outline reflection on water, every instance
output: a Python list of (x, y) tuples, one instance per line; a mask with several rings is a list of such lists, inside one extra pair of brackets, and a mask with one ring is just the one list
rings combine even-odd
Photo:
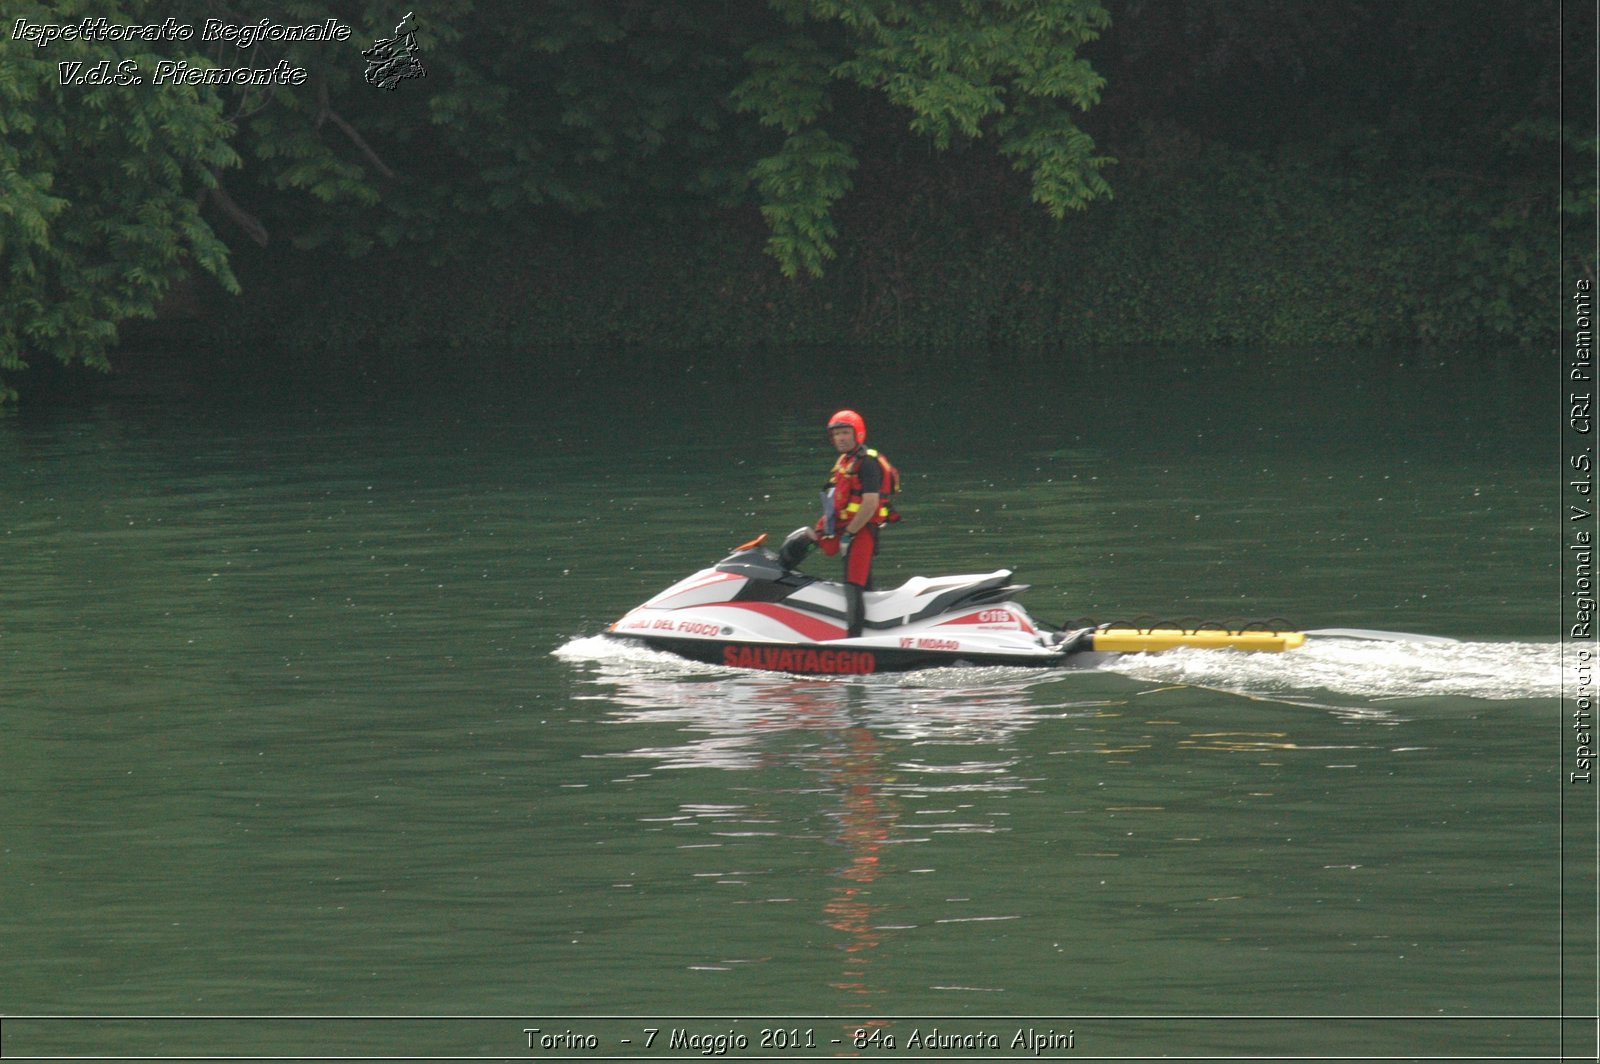
[[(820, 774), (838, 798), (836, 843), (843, 848), (847, 862), (832, 871), (835, 878), (824, 911), (827, 925), (842, 935), (843, 962), (840, 979), (832, 985), (849, 997), (869, 998), (883, 991), (874, 985), (870, 973), (874, 953), (885, 935), (897, 930), (877, 923), (883, 907), (873, 902), (873, 886), (880, 874), (884, 848), (895, 842), (900, 809), (887, 792), (884, 761), (878, 739), (868, 728), (848, 728), (826, 758), (828, 765)], [(870, 1007), (871, 1001), (862, 1001), (861, 1008)]]
[[(958, 669), (850, 682), (708, 668), (631, 645), (591, 639), (574, 641), (562, 655), (589, 663), (579, 699), (601, 703), (611, 724), (673, 726), (690, 737), (674, 745), (650, 745), (594, 756), (646, 760), (661, 769), (716, 769), (770, 776), (798, 770), (804, 781), (787, 789), (807, 796), (826, 820), (823, 842), (841, 852), (829, 869), (819, 922), (838, 934), (839, 970), (828, 984), (843, 995), (843, 1008), (868, 1010), (885, 990), (875, 975), (875, 962), (886, 940), (922, 927), (915, 917), (893, 911), (876, 890), (884, 873), (923, 877), (937, 870), (891, 855), (940, 837), (1010, 833), (1009, 812), (996, 798), (1028, 789), (1013, 740), (1040, 719), (1093, 718), (1102, 702), (1058, 704), (1040, 711), (1029, 694), (1045, 676), (1032, 670)], [(795, 825), (748, 806), (684, 802), (672, 815), (640, 818), (650, 824), (699, 823), (718, 839), (794, 838)], [(1014, 913), (933, 916), (931, 926), (1017, 920)], [(725, 883), (738, 873), (720, 871), (703, 875)]]
[[(841, 996), (835, 1009), (876, 1016), (910, 1000), (973, 1011), (1048, 1009), (1064, 993), (1114, 1012), (1151, 995), (1213, 1001), (1216, 972), (1236, 966), (1272, 983), (1277, 1008), (1315, 1010), (1313, 990), (1327, 978), (1362, 979), (1395, 963), (1394, 978), (1433, 968), (1488, 992), (1502, 947), (1496, 922), (1466, 925), (1419, 915), (1437, 875), (1536, 859), (1544, 833), (1527, 831), (1533, 777), (1521, 777), (1493, 812), (1460, 810), (1459, 766), (1518, 758), (1519, 722), (1549, 681), (1544, 645), (1324, 640), (1325, 655), (1249, 655), (1218, 651), (1127, 657), (1111, 672), (959, 669), (835, 681), (711, 667), (602, 637), (582, 637), (556, 651), (572, 672), (576, 699), (597, 707), (626, 740), (596, 756), (698, 781), (671, 809), (642, 805), (639, 824), (690, 829), (678, 850), (701, 854), (695, 878), (750, 890), (727, 908), (785, 906), (827, 931), (832, 962), (814, 985)], [(1507, 880), (1496, 893), (1496, 920), (1549, 907), (1533, 879)], [(695, 968), (750, 976), (763, 959), (741, 954)], [(1316, 978), (1295, 976), (1307, 935), (1321, 940)], [(1368, 917), (1367, 906), (1382, 897), (1382, 911), (1410, 913), (1401, 923)], [(1384, 998), (1381, 978), (1356, 995), (1375, 1008)], [(1421, 983), (1399, 991), (1411, 1001), (1439, 1001)], [(1511, 715), (1496, 725), (1472, 708), (1498, 705)], [(781, 854), (813, 855), (819, 849), (835, 856), (786, 864)]]
[[(932, 670), (856, 683), (695, 665), (663, 653), (596, 637), (571, 641), (557, 653), (572, 661), (587, 661), (592, 669), (579, 700), (594, 700), (606, 706), (611, 720), (635, 723), (679, 723), (704, 736), (678, 748), (637, 750), (629, 754), (660, 760), (665, 768), (703, 766), (742, 769), (760, 765), (765, 742), (773, 733), (834, 730), (864, 724), (889, 738), (939, 743), (998, 743), (1030, 724), (1028, 688), (1052, 678), (1039, 670), (975, 669)], [(1007, 683), (982, 682), (1002, 675)]]
[[(722, 670), (600, 651), (592, 634), (644, 597), (758, 530), (794, 527), (797, 489), (819, 476), (815, 420), (840, 404), (784, 394), (739, 404), (717, 438), (681, 412), (717, 407), (721, 379), (664, 392), (637, 385), (545, 403), (212, 412), (101, 410), (0, 420), (0, 517), (9, 557), (0, 630), (8, 732), (0, 756), (8, 796), (0, 887), (9, 915), (0, 1011), (575, 1015), (598, 1006), (664, 1016), (727, 1011), (859, 1016), (862, 1026), (906, 1014), (1548, 1012), (1560, 872), (1553, 816), (1561, 733), (1543, 593), (1544, 494), (1526, 446), (1475, 423), (1469, 450), (1397, 438), (1418, 423), (1398, 400), (1367, 434), (1340, 413), (1313, 427), (1293, 393), (1261, 391), (1268, 429), (1224, 404), (1193, 404), (1157, 376), (1112, 389), (1167, 397), (1171, 418), (1105, 397), (1106, 420), (1074, 380), (1033, 380), (1002, 396), (918, 377), (862, 399), (912, 481), (883, 577), (1015, 566), (1038, 615), (1286, 615), (1308, 625), (1403, 629), (1478, 640), (1454, 644), (1317, 643), (1283, 657), (1180, 653), (1072, 675), (971, 669), (835, 682)], [(189, 1045), (109, 1042), (88, 1031), (83, 1052), (181, 1052)], [(1437, 427), (1459, 424), (1426, 389), (1411, 404)], [(994, 460), (993, 425), (1014, 426), (1023, 451)], [(739, 475), (720, 476), (737, 440)]]

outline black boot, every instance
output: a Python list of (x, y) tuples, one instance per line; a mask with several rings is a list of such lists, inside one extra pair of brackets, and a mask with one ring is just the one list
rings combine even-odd
[(845, 593), (847, 638), (857, 638), (862, 634), (864, 619), (864, 589), (858, 585), (848, 583), (844, 585)]

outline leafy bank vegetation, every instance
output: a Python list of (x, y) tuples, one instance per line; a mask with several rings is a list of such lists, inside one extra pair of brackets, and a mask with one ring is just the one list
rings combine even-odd
[[(392, 32), (396, 12), (375, 0), (284, 4), (283, 25), (341, 21), (349, 42), (257, 40), (250, 53), (226, 41), (106, 41), (0, 42), (0, 369), (12, 378), (29, 361), (103, 364), (133, 320), (199, 314), (186, 338), (216, 364), (288, 351), (382, 375), (386, 359), (503, 347), (533, 358), (580, 349), (741, 350), (778, 346), (884, 345), (929, 351), (1064, 352), (1097, 345), (1433, 345), (1539, 349), (1552, 341), (1560, 273), (1591, 271), (1593, 99), (1561, 96), (1560, 59), (1592, 70), (1593, 23), (1548, 3), (1333, 0), (1313, 6), (1288, 0), (730, 0), (683, 5), (669, 0), (443, 0), (415, 24), (427, 75), (386, 92), (365, 83), (359, 49)], [(306, 75), (294, 86), (64, 86), (58, 64), (105, 57), (148, 71), (164, 56), (206, 69), (282, 63)], [(210, 0), (23, 2), (7, 17), (44, 25), (200, 23), (227, 13)]]

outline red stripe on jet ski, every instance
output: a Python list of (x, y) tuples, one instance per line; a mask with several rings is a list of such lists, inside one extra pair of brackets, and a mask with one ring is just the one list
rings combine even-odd
[(823, 641), (841, 638), (847, 634), (845, 628), (819, 619), (814, 616), (792, 608), (773, 603), (751, 602), (717, 603), (719, 607), (749, 610), (784, 624), (808, 639), (815, 641)]
[(698, 590), (731, 580), (743, 580), (747, 578), (737, 574), (721, 573), (719, 572), (697, 582), (674, 590), (669, 598), (664, 594), (651, 601), (659, 605), (664, 605), (682, 596)]
[(679, 593), (702, 588), (730, 580), (742, 580), (746, 578), (738, 574), (717, 572), (696, 583), (690, 584), (680, 589)]

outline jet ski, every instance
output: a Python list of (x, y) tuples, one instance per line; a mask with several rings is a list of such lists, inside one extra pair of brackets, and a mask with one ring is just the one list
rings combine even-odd
[(1262, 628), (1236, 629), (1103, 625), (1057, 630), (1038, 624), (1016, 600), (1028, 587), (1014, 582), (1011, 569), (977, 574), (911, 578), (893, 590), (865, 592), (861, 635), (848, 637), (845, 585), (797, 572), (764, 544), (765, 534), (712, 565), (670, 586), (610, 625), (607, 634), (709, 664), (801, 674), (859, 675), (953, 665), (991, 665), (1036, 667), (1095, 666), (1114, 654), (1190, 646), (1279, 651), (1302, 645), (1305, 634)]

